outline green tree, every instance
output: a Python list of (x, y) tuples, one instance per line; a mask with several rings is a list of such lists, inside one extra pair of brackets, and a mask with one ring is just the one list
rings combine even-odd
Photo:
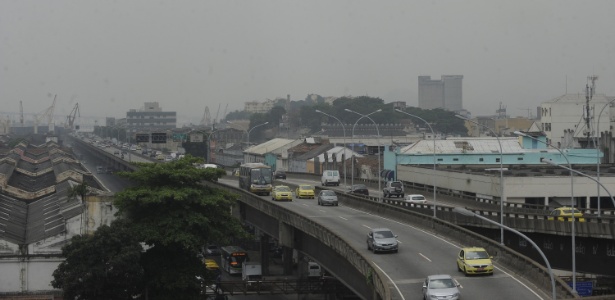
[(205, 180), (215, 181), (225, 174), (224, 170), (211, 168), (199, 169), (192, 166), (200, 159), (188, 156), (182, 159), (162, 164), (139, 164), (139, 169), (134, 172), (123, 172), (119, 174), (130, 179), (137, 185), (117, 193), (114, 203), (119, 210), (118, 214), (131, 220), (132, 230), (137, 239), (149, 246), (143, 255), (142, 265), (145, 271), (145, 277), (149, 299), (175, 299), (180, 292), (183, 300), (198, 297), (201, 283), (196, 277), (206, 278), (205, 267), (198, 261), (197, 256), (202, 246), (210, 242), (227, 243), (233, 238), (247, 237), (238, 219), (231, 215), (231, 207), (236, 201), (235, 196), (214, 188), (207, 187), (200, 183)]
[(144, 272), (140, 264), (140, 259), (142, 248), (135, 236), (131, 233), (130, 228), (125, 220), (118, 219), (109, 226), (105, 225), (99, 227), (93, 235), (82, 235), (74, 236), (69, 243), (62, 248), (62, 254), (66, 258), (53, 273), (54, 278), (51, 283), (54, 288), (63, 289), (64, 299), (88, 299), (92, 300), (121, 299), (131, 299), (140, 294), (143, 289), (142, 285)]

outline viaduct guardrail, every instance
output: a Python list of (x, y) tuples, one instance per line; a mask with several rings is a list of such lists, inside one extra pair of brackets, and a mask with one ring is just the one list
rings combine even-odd
[[(522, 232), (533, 232), (557, 235), (571, 235), (571, 225), (567, 222), (560, 222), (548, 220), (548, 216), (549, 212), (545, 210), (516, 208), (516, 205), (510, 205), (504, 209), (505, 224)], [(577, 222), (575, 226), (575, 235), (579, 237), (585, 237), (607, 239), (615, 239), (615, 217), (610, 216), (598, 217), (590, 215), (585, 215), (585, 222)], [(466, 207), (476, 213), (490, 218), (499, 223), (500, 216), (500, 211), (499, 206), (479, 199), (466, 196), (462, 197), (458, 195), (446, 195), (438, 194), (439, 197), (446, 196), (458, 202), (460, 207)], [(410, 206), (398, 198), (381, 198), (370, 196), (357, 195), (357, 197), (375, 202), (380, 201), (398, 206)], [(286, 173), (294, 178), (302, 178), (311, 180), (320, 181), (320, 177), (314, 174), (304, 173)], [(452, 211), (453, 206), (438, 202), (437, 207), (438, 211)], [(413, 203), (413, 207), (425, 208), (424, 212), (427, 214), (432, 214), (432, 204), (417, 205)], [(367, 180), (359, 180), (355, 178), (355, 183), (363, 183), (373, 188), (378, 186), (377, 183)], [(493, 228), (493, 226), (482, 222), (475, 222), (471, 225), (480, 227)], [(445, 219), (454, 223), (460, 219), (455, 218)], [(438, 218), (445, 218), (445, 216), (441, 216), (438, 212)], [(426, 192), (425, 195), (432, 195)]]

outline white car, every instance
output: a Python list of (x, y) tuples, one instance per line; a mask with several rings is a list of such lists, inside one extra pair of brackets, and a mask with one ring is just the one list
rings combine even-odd
[(426, 204), (427, 202), (426, 198), (422, 195), (418, 194), (412, 194), (410, 195), (406, 195), (404, 199), (404, 202), (410, 203), (421, 204)]

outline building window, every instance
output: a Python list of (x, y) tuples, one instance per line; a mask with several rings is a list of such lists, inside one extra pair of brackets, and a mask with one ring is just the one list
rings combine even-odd
[(518, 157), (517, 159), (518, 161), (522, 161), (523, 159), (523, 157)]
[(500, 158), (496, 158), (496, 162), (500, 163), (498, 162), (500, 162)]
[(442, 158), (438, 158), (437, 161), (443, 161), (443, 159)]
[(453, 158), (453, 161), (458, 161), (460, 159), (457, 158)]
[(483, 158), (479, 158), (479, 162), (483, 162), (485, 160)]

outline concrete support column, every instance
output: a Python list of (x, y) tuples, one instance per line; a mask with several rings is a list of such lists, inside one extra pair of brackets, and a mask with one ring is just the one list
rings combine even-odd
[(544, 197), (544, 201), (543, 205), (548, 206), (549, 204), (549, 202), (548, 197)]
[(269, 268), (269, 260), (270, 256), (269, 247), (269, 236), (262, 234), (260, 240), (261, 264), (262, 272), (262, 276), (266, 276), (270, 275)]
[(291, 275), (293, 272), (293, 266), (294, 232), (294, 228), (291, 226), (283, 222), (279, 222), (279, 243), (283, 248), (283, 271), (284, 275)]
[[(591, 205), (590, 196), (587, 196), (586, 199), (584, 208), (591, 208)], [(598, 201), (600, 201), (599, 197), (597, 200)]]
[(292, 275), (293, 273), (293, 257), (294, 249), (292, 248), (287, 247), (283, 246), (283, 266), (282, 264), (283, 270), (283, 275)]

